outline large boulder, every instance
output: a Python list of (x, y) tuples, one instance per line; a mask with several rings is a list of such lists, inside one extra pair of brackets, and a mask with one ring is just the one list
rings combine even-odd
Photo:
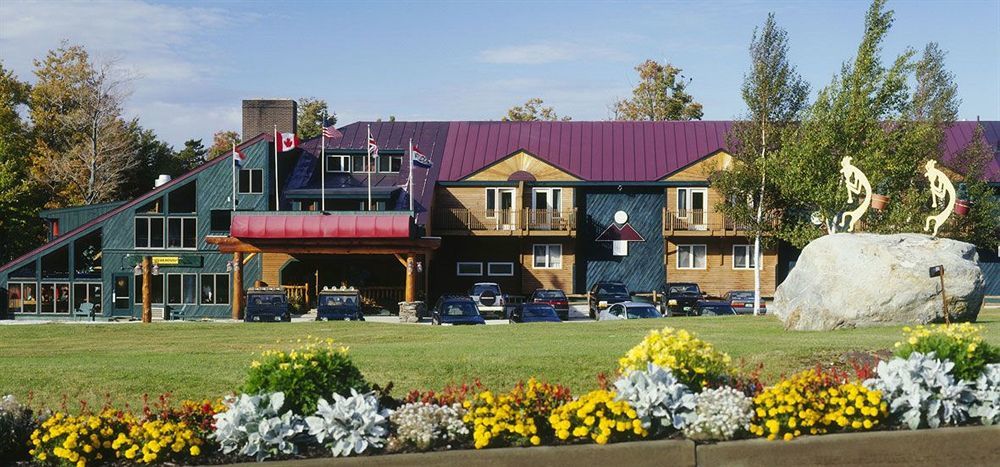
[(776, 291), (774, 303), (767, 308), (784, 323), (786, 330), (826, 330), (884, 325), (921, 324), (944, 321), (940, 278), (929, 278), (929, 267), (943, 264), (945, 272), (945, 292), (951, 321), (975, 321), (983, 301), (984, 277), (978, 265), (978, 255), (973, 244), (915, 234), (877, 235), (879, 234), (830, 234), (814, 241), (804, 248), (793, 270)]

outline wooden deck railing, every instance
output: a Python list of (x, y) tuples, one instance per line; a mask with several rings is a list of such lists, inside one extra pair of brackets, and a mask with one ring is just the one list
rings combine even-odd
[(733, 233), (748, 230), (746, 225), (726, 216), (719, 211), (688, 210), (671, 211), (663, 208), (663, 228), (665, 236), (680, 231), (723, 231)]
[(383, 309), (398, 312), (398, 303), (405, 300), (405, 287), (361, 287), (360, 290), (361, 301), (366, 311), (379, 309)]
[(286, 295), (286, 298), (289, 302), (294, 303), (300, 300), (302, 304), (304, 304), (304, 310), (308, 310), (311, 309), (311, 298), (310, 287), (308, 283), (303, 284), (305, 285), (283, 285), (281, 286)]
[(576, 230), (576, 209), (570, 210), (533, 209), (526, 208), (518, 210), (508, 209), (492, 209), (440, 208), (435, 211), (434, 230), (453, 231), (515, 231), (520, 232), (543, 231), (555, 231), (570, 232)]

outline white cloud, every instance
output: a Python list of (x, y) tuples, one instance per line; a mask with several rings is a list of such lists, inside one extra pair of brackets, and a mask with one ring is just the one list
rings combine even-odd
[(497, 64), (542, 64), (599, 58), (604, 59), (619, 57), (621, 54), (610, 48), (569, 42), (552, 42), (509, 46), (487, 49), (480, 52), (478, 58), (481, 62)]

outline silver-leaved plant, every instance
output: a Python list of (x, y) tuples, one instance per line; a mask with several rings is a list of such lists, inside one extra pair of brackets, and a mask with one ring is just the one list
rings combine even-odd
[(969, 411), (976, 398), (966, 381), (956, 381), (951, 371), (955, 364), (947, 360), (938, 360), (933, 352), (926, 354), (914, 352), (906, 359), (897, 357), (890, 360), (880, 362), (876, 368), (877, 377), (865, 381), (866, 387), (882, 392), (883, 399), (889, 401), (889, 411), (894, 418), (910, 429), (916, 429), (922, 426), (937, 427), (950, 424), (957, 425), (966, 421), (969, 416)]
[(269, 394), (229, 396), (224, 400), (225, 410), (215, 415), (216, 425), (211, 437), (219, 443), (223, 453), (228, 454), (234, 452), (261, 461), (269, 457), (281, 454), (294, 454), (298, 452), (294, 438), (302, 433), (305, 427), (303, 420), (290, 411), (279, 413), (285, 398), (281, 391)]
[(987, 425), (1000, 424), (1000, 364), (987, 364), (982, 374), (974, 383), (973, 392), (976, 400), (969, 411), (971, 417), (979, 419), (982, 424)]
[(390, 411), (380, 407), (377, 399), (372, 393), (360, 394), (352, 389), (351, 397), (344, 397), (338, 394), (333, 395), (333, 403), (319, 398), (316, 414), (305, 418), (310, 433), (319, 443), (329, 449), (336, 456), (345, 456), (362, 453), (370, 447), (381, 448), (385, 445), (389, 433), (388, 428)]
[(644, 428), (655, 434), (663, 434), (670, 431), (683, 429), (695, 408), (695, 397), (688, 387), (677, 380), (671, 372), (652, 363), (648, 363), (645, 370), (634, 370), (621, 376), (614, 384), (617, 400), (628, 402), (636, 412)]

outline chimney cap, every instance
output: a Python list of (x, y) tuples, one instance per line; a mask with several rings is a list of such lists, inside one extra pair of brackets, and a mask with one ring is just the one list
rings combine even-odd
[(165, 174), (161, 174), (155, 179), (154, 184), (154, 188), (159, 187), (165, 184), (170, 182), (173, 178), (169, 175)]

